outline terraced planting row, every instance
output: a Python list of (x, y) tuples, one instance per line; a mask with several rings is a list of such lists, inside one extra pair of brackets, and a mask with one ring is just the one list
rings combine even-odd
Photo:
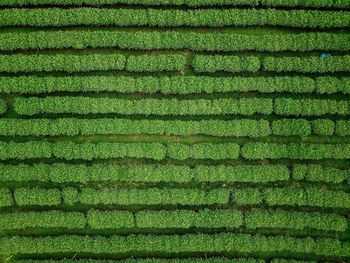
[(63, 0), (1, 0), (0, 8), (0, 263), (283, 263), (337, 263), (350, 261), (350, 103), (350, 3), (346, 0)]

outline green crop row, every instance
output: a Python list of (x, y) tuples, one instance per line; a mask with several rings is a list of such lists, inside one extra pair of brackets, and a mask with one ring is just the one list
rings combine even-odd
[(266, 71), (279, 72), (290, 72), (313, 73), (341, 72), (350, 72), (350, 56), (346, 55), (344, 56), (335, 56), (323, 58), (324, 57), (267, 57), (263, 58), (262, 63), (262, 69)]
[(255, 114), (271, 114), (273, 111), (273, 100), (264, 98), (216, 99), (212, 100), (202, 99), (185, 100), (171, 99), (156, 99), (148, 98), (133, 100), (129, 100), (117, 98), (111, 98), (107, 97), (103, 98), (67, 96), (63, 97), (52, 97), (38, 98), (34, 97), (28, 98), (16, 98), (13, 106), (17, 114), (22, 115), (34, 115), (44, 113), (49, 113), (54, 114), (63, 113), (82, 114), (115, 113), (125, 115), (143, 114), (144, 115), (216, 115), (237, 114), (249, 116)]
[(350, 208), (350, 195), (342, 191), (328, 191), (313, 187), (299, 188), (288, 187), (286, 188), (268, 188), (263, 191), (264, 199), (268, 206), (310, 206), (324, 208), (342, 208), (346, 209)]
[(11, 72), (15, 73), (22, 72), (33, 72), (44, 71), (49, 72), (53, 71), (76, 72), (92, 71), (121, 70), (125, 69), (126, 71), (135, 72), (177, 71), (179, 71), (184, 68), (186, 61), (185, 56), (179, 54), (155, 55), (147, 55), (131, 56), (127, 58), (123, 55), (110, 53), (97, 53), (95, 54), (41, 54), (25, 55), (21, 54), (11, 55), (0, 55), (0, 72)]
[(80, 236), (70, 235), (50, 237), (22, 237), (16, 236), (0, 238), (0, 254), (7, 255), (30, 255), (43, 254), (47, 255), (54, 254), (56, 255), (61, 254), (87, 253), (95, 255), (115, 255), (124, 256), (131, 252), (135, 253), (139, 256), (153, 255), (163, 253), (167, 254), (180, 253), (184, 254), (217, 253), (223, 253), (238, 256), (242, 254), (246, 256), (257, 256), (263, 253), (269, 253), (275, 256), (283, 256), (286, 252), (290, 256), (318, 256), (335, 258), (348, 258), (350, 255), (350, 244), (336, 239), (324, 238), (297, 238), (285, 236), (266, 236), (234, 233), (208, 235), (204, 234), (166, 235), (157, 236), (155, 235), (145, 235), (111, 236), (107, 237), (97, 236)]
[(69, 160), (80, 159), (88, 160), (97, 159), (120, 158), (130, 157), (131, 158), (148, 158), (157, 160), (161, 160), (165, 158), (167, 149), (165, 146), (159, 143), (103, 143), (91, 144), (89, 143), (77, 144), (70, 142), (62, 142), (52, 143), (44, 141), (33, 141), (22, 143), (8, 142), (0, 142), (0, 160), (18, 159), (18, 160), (42, 158), (56, 158)]
[[(52, 96), (42, 98), (32, 97), (28, 98), (20, 97), (16, 98), (13, 107), (17, 114), (30, 116), (44, 113), (57, 114), (61, 113), (84, 114), (100, 114), (115, 113), (125, 115), (132, 115), (136, 114), (149, 115), (177, 115), (181, 116), (190, 115), (219, 115), (236, 114), (248, 116), (259, 114), (269, 115), (274, 112), (279, 115), (286, 116), (311, 116), (334, 115), (347, 115), (350, 113), (349, 102), (345, 100), (319, 99), (309, 99), (277, 98), (274, 100), (270, 98), (265, 98), (215, 99), (211, 100), (203, 99), (182, 100), (174, 99), (156, 99), (148, 98), (133, 100), (106, 97), (102, 98), (69, 96)], [(322, 129), (323, 124), (316, 126)]]
[[(211, 73), (219, 71), (234, 72), (257, 72), (261, 69), (260, 61), (259, 57), (251, 56), (233, 56), (211, 55), (195, 55), (192, 62), (192, 66), (195, 72), (198, 73), (208, 72)], [(246, 18), (249, 19), (249, 17)]]
[(257, 143), (248, 143), (244, 145), (241, 149), (241, 154), (244, 158), (249, 160), (270, 159), (286, 159), (309, 160), (334, 159), (350, 159), (350, 144), (311, 144), (299, 143), (301, 144), (293, 143), (286, 144), (272, 143)]
[(86, 8), (65, 9), (53, 8), (29, 9), (22, 8), (18, 9), (4, 9), (0, 11), (0, 26), (34, 26), (38, 27), (49, 26), (74, 26), (78, 25), (99, 26), (111, 25), (118, 26), (158, 26), (162, 27), (183, 26), (203, 26), (218, 27), (227, 26), (272, 25), (298, 27), (324, 28), (345, 27), (349, 26), (350, 15), (349, 12), (324, 11), (292, 10), (287, 11), (270, 9), (192, 9), (187, 10), (169, 9), (120, 9)]
[(274, 102), (274, 112), (279, 115), (287, 116), (291, 115), (300, 116), (320, 116), (328, 114), (335, 115), (347, 115), (350, 113), (349, 102), (345, 100), (340, 100), (340, 101), (328, 99), (304, 99), (282, 98), (276, 98)]
[[(21, 260), (12, 260), (12, 262), (21, 263), (185, 263), (183, 262), (190, 263), (265, 263), (264, 260), (244, 258), (227, 259), (225, 258), (209, 258), (203, 259), (197, 258), (175, 259), (171, 259), (149, 258), (144, 259), (137, 259), (115, 260), (89, 259), (82, 259), (76, 260), (72, 259), (56, 260), (35, 260), (31, 259)], [(316, 262), (310, 262), (312, 261), (306, 262), (284, 262), (274, 262), (277, 263), (318, 263)]]
[[(119, 158), (147, 158), (157, 160), (162, 160), (169, 158), (177, 160), (194, 159), (210, 159), (214, 160), (231, 159), (237, 159), (240, 155), (240, 146), (235, 143), (222, 143), (218, 144), (206, 143), (201, 143), (190, 145), (178, 143), (173, 143), (166, 145), (158, 143), (86, 143), (58, 142), (52, 143), (44, 141), (34, 141), (21, 143), (11, 142), (0, 142), (0, 160), (6, 160), (15, 159), (19, 160), (43, 158), (55, 158), (69, 160), (85, 160)], [(242, 157), (249, 160), (270, 159), (289, 159), (310, 160), (333, 159), (350, 159), (350, 144), (318, 144), (292, 143), (288, 144), (270, 143), (248, 143), (242, 146), (241, 151)]]
[(41, 211), (39, 212), (26, 212), (4, 213), (0, 213), (0, 223), (1, 227), (0, 232), (5, 232), (11, 230), (25, 230), (38, 228), (41, 229), (59, 228), (70, 229), (81, 229), (85, 227), (86, 223), (86, 218), (84, 213), (78, 212), (49, 211)]
[(0, 99), (0, 114), (1, 114), (5, 113), (7, 109), (7, 105), (5, 101)]
[(327, 76), (314, 78), (304, 77), (219, 77), (194, 76), (168, 77), (150, 77), (108, 76), (84, 76), (59, 77), (47, 76), (43, 77), (37, 76), (21, 76), (19, 77), (0, 77), (0, 92), (5, 93), (36, 94), (58, 92), (100, 92), (104, 91), (108, 92), (131, 93), (139, 92), (149, 94), (159, 93), (166, 94), (188, 94), (205, 93), (246, 92), (255, 91), (263, 93), (285, 92), (296, 93), (306, 93), (329, 94), (337, 93), (350, 94), (350, 78), (345, 77), (339, 78)]
[(251, 211), (244, 212), (244, 223), (246, 228), (251, 229), (271, 228), (274, 229), (290, 229), (294, 230), (315, 229), (325, 231), (338, 231), (342, 232), (348, 230), (348, 223), (345, 217), (332, 214), (308, 213), (302, 212), (276, 211), (270, 211), (255, 210)]
[(332, 191), (314, 187), (296, 188), (292, 187), (276, 188), (268, 188), (261, 190), (254, 188), (221, 189), (206, 190), (191, 188), (159, 188), (137, 189), (115, 188), (103, 188), (99, 189), (89, 188), (84, 188), (79, 191), (75, 188), (69, 187), (61, 190), (54, 188), (49, 189), (36, 187), (32, 188), (26, 188), (14, 189), (14, 201), (9, 191), (2, 189), (2, 207), (11, 206), (14, 202), (20, 206), (57, 206), (62, 204), (69, 205), (80, 204), (90, 206), (121, 205), (119, 206), (138, 205), (150, 206), (157, 205), (162, 206), (175, 205), (196, 206), (211, 205), (218, 204), (223, 205), (234, 204), (240, 206), (256, 206), (265, 204), (268, 206), (301, 206), (340, 209), (346, 209), (350, 208), (350, 194), (343, 191)]
[(348, 169), (343, 170), (330, 167), (323, 167), (320, 165), (294, 165), (292, 173), (292, 179), (303, 181), (318, 182), (333, 183), (338, 184), (342, 183), (346, 181), (350, 182), (350, 170)]
[[(106, 118), (96, 119), (63, 118), (51, 119), (20, 119), (4, 118), (0, 120), (0, 135), (5, 136), (56, 136), (63, 135), (67, 136), (88, 135), (113, 135), (117, 134), (122, 135), (137, 135), (141, 134), (158, 135), (175, 135), (179, 136), (206, 135), (222, 137), (250, 137), (254, 138), (263, 137), (271, 135), (286, 136), (308, 136), (312, 134), (327, 136), (334, 135), (335, 128), (335, 124), (332, 120), (326, 119), (319, 119), (311, 121), (304, 119), (286, 119), (274, 120), (270, 123), (266, 120), (237, 119), (235, 120), (201, 120), (197, 121), (177, 120), (149, 120), (113, 119)], [(340, 120), (336, 122), (336, 130), (335, 134), (338, 136), (350, 136), (350, 121)]]
[(94, 229), (187, 229), (197, 228), (201, 229), (210, 228), (219, 228), (232, 229), (244, 226), (248, 229), (263, 229), (261, 228), (300, 230), (309, 229), (315, 229), (325, 231), (332, 231), (343, 232), (348, 229), (347, 221), (345, 217), (333, 214), (307, 213), (303, 212), (269, 211), (257, 210), (242, 212), (238, 210), (211, 210), (205, 209), (196, 211), (190, 210), (181, 210), (169, 211), (165, 210), (157, 211), (141, 211), (133, 213), (128, 211), (107, 211), (89, 210), (86, 214), (82, 212), (45, 211), (39, 212), (26, 212), (4, 213), (0, 214), (1, 231), (5, 232), (9, 231), (27, 229), (50, 229), (54, 228), (67, 229), (83, 229), (87, 228)]
[(313, 73), (342, 72), (346, 72), (350, 71), (350, 56), (334, 56), (325, 58), (313, 56), (314, 57), (268, 57), (260, 58), (257, 56), (245, 56), (211, 55), (196, 55), (192, 62), (192, 66), (195, 72), (199, 73), (206, 72), (212, 73), (217, 71), (238, 72), (257, 72), (261, 70), (276, 72), (290, 72)]
[(32, 165), (0, 165), (0, 182), (41, 182), (64, 183), (75, 183), (108, 182), (168, 182), (185, 183), (196, 182), (200, 183), (205, 182), (232, 182), (255, 183), (266, 183), (283, 181), (287, 181), (290, 177), (290, 173), (287, 167), (282, 165), (265, 165), (211, 166), (195, 166), (193, 169), (188, 166), (162, 165), (146, 165), (134, 166), (102, 165), (96, 164), (88, 165), (74, 165), (61, 163), (50, 165), (41, 163)]
[(47, 158), (55, 158), (69, 160), (75, 160), (79, 159), (84, 160), (117, 158), (146, 158), (156, 160), (162, 160), (168, 157), (176, 160), (193, 159), (211, 159), (215, 160), (226, 159), (237, 159), (239, 155), (240, 146), (234, 143), (217, 144), (205, 143), (200, 143), (192, 145), (178, 144), (176, 143), (165, 145), (158, 143), (98, 143), (94, 144), (90, 143), (83, 143), (79, 144), (70, 142), (60, 142), (52, 143), (44, 141), (33, 141), (24, 143), (8, 142), (0, 142), (0, 160), (19, 159), (17, 160)]
[(263, 51), (299, 51), (332, 50), (347, 51), (350, 49), (349, 34), (344, 32), (338, 32), (334, 33), (326, 32), (288, 33), (282, 34), (278, 31), (274, 31), (257, 34), (242, 33), (233, 33), (229, 31), (215, 32), (203, 32), (193, 31), (171, 30), (124, 31), (118, 29), (95, 29), (43, 30), (20, 31), (14, 30), (0, 34), (0, 50), (7, 51), (29, 49), (57, 49), (70, 48), (75, 49), (113, 47), (124, 49), (150, 50), (179, 49), (187, 49), (197, 51), (242, 51), (246, 50)]
[[(276, 120), (272, 121), (272, 134), (282, 136), (307, 136), (313, 134), (326, 136), (330, 136), (334, 134), (335, 130), (335, 124), (332, 120), (326, 119), (319, 119), (311, 121), (304, 119), (282, 119), (280, 120)], [(340, 133), (335, 133), (339, 136), (346, 136), (346, 134)], [(338, 125), (338, 120), (337, 123)]]
[(200, 1), (196, 0), (2, 0), (0, 5), (5, 6), (13, 6), (36, 5), (80, 5), (84, 4), (96, 6), (114, 4), (146, 5), (162, 5), (166, 6), (170, 5), (182, 5), (198, 7), (199, 6), (230, 5), (246, 5), (255, 6), (259, 5), (268, 6), (301, 7), (312, 7), (345, 8), (350, 7), (350, 3), (346, 1), (340, 0), (287, 0), (289, 1), (283, 0), (204, 0)]
[(349, 136), (350, 134), (350, 121), (346, 120), (338, 120), (336, 123), (336, 127), (335, 131), (336, 135), (343, 136)]
[(3, 207), (12, 206), (13, 204), (13, 200), (11, 192), (8, 189), (0, 188), (0, 208)]
[(271, 135), (271, 129), (268, 121), (263, 119), (259, 120), (242, 119), (230, 120), (226, 121), (222, 120), (201, 120), (197, 121), (187, 120), (152, 120), (112, 119), (108, 118), (96, 119), (61, 118), (57, 119), (20, 119), (4, 118), (0, 120), (0, 135), (7, 136), (56, 136), (63, 135), (67, 136), (86, 135), (94, 135), (98, 134), (103, 135), (117, 134), (128, 135), (150, 134), (151, 135), (175, 135), (179, 136), (204, 135), (227, 137), (231, 136), (236, 137), (262, 137)]

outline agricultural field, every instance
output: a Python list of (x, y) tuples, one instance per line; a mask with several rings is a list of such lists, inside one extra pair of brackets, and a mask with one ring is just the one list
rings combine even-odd
[(350, 262), (350, 0), (0, 0), (0, 263), (328, 263)]

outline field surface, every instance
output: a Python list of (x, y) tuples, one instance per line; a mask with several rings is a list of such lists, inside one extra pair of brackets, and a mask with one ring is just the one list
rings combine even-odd
[(0, 0), (0, 262), (29, 263), (350, 263), (350, 0)]

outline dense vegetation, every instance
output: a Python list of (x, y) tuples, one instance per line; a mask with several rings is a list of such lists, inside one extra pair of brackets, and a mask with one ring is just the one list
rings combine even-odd
[(305, 263), (331, 263), (350, 262), (350, 30), (350, 2), (346, 0), (0, 0), (0, 182), (0, 263)]

